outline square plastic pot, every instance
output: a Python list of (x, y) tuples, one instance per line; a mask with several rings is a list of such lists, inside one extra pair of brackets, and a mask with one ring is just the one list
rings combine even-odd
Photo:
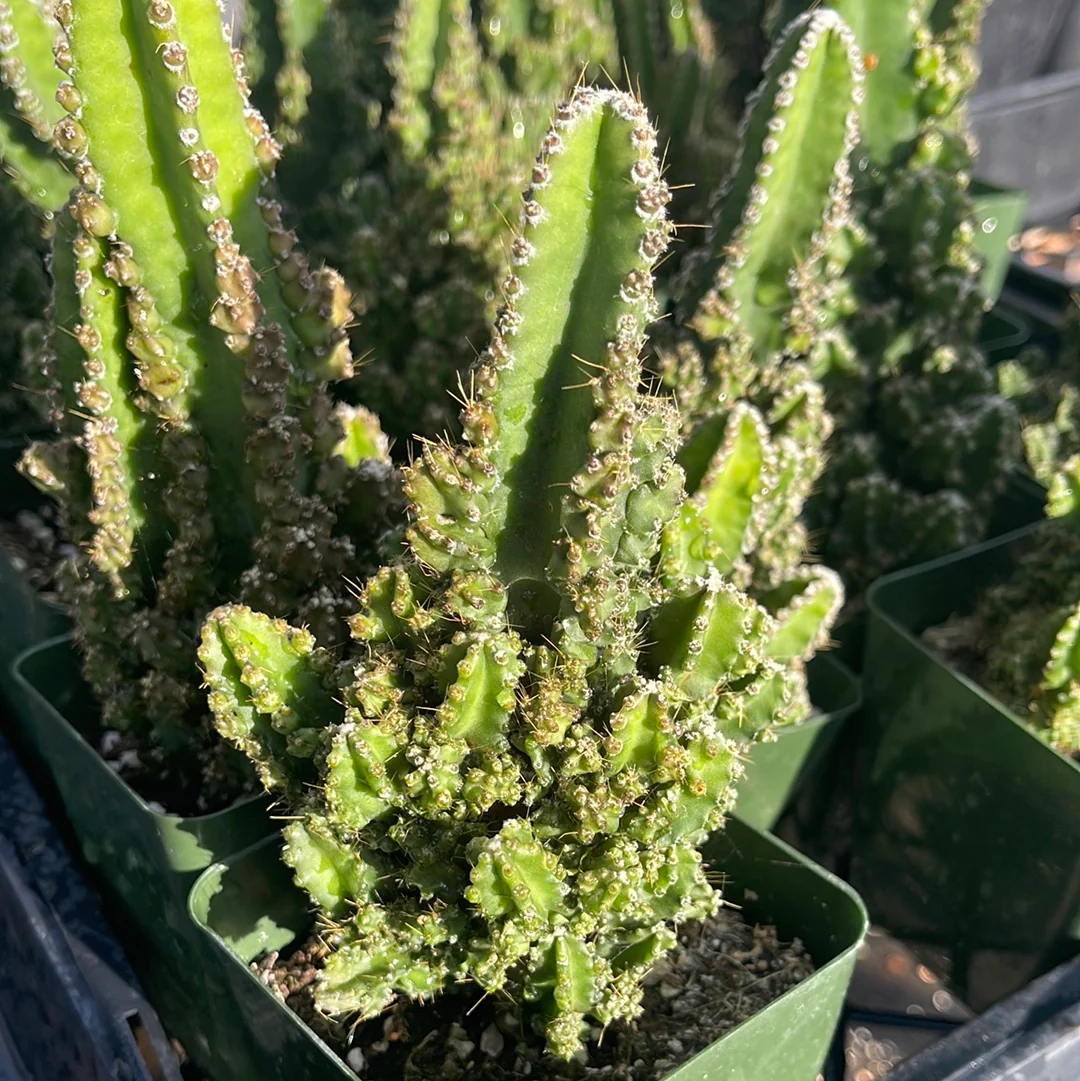
[[(725, 872), (729, 883), (724, 892), (754, 921), (775, 923), (782, 939), (801, 938), (819, 967), (814, 974), (670, 1074), (668, 1081), (814, 1081), (833, 1035), (858, 948), (867, 930), (866, 913), (858, 897), (846, 884), (817, 867), (783, 843), (733, 818), (724, 832), (713, 836), (705, 850), (706, 857)], [(218, 978), (227, 984), (241, 1018), (227, 1052), (229, 1081), (356, 1081), (348, 1067), (252, 973), (249, 963), (270, 950), (286, 951), (306, 938), (313, 926), (308, 897), (293, 884), (291, 871), (279, 860), (279, 839), (273, 838), (206, 870), (189, 896), (191, 914), (219, 954)]]
[(164, 1024), (199, 1065), (215, 1075), (222, 1064), (218, 1049), (231, 1039), (228, 1001), (214, 972), (215, 956), (187, 916), (187, 896), (193, 882), (206, 867), (268, 835), (274, 829), (264, 797), (252, 797), (218, 813), (186, 818), (156, 812), (108, 767), (89, 740), (94, 740), (97, 723), (93, 698), (79, 676), (77, 657), (67, 636), (28, 650), (13, 665), (17, 685), (18, 733), (31, 751), (81, 855), (93, 870), (116, 929), (139, 979)]
[[(6, 698), (15, 693), (9, 670), (11, 663), (25, 649), (68, 631), (69, 620), (65, 612), (56, 604), (43, 598), (39, 592), (31, 587), (14, 564), (5, 548), (0, 546), (0, 688)], [(0, 439), (0, 517), (11, 520), (18, 511), (40, 504), (43, 498), (16, 470), (15, 466), (27, 443), (26, 439)]]
[(828, 654), (819, 654), (808, 664), (808, 680), (811, 701), (818, 712), (804, 722), (780, 729), (775, 742), (753, 744), (740, 787), (736, 810), (740, 818), (759, 829), (771, 830), (795, 795), (824, 774), (826, 763), (845, 721), (855, 713), (861, 704), (861, 684), (845, 665)]
[(948, 971), (952, 985), (972, 1008), (981, 1011), (1080, 949), (1080, 767), (1036, 738), (1011, 711), (925, 646), (920, 637), (926, 629), (973, 609), (982, 591), (1008, 574), (1019, 552), (1034, 542), (1037, 525), (943, 559), (883, 578), (869, 592), (870, 621), (864, 672), (865, 719), (851, 879), (878, 922)]

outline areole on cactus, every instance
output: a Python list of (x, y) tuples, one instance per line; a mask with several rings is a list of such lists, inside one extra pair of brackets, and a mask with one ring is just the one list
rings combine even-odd
[[(218, 608), (205, 625), (200, 653), (219, 731), (244, 750), (289, 809), (285, 857), (333, 926), (316, 1002), (327, 1012), (374, 1016), (397, 995), (424, 997), (463, 979), (535, 1004), (551, 1051), (566, 1058), (580, 1046), (587, 1016), (606, 1022), (640, 1010), (640, 978), (674, 941), (674, 923), (714, 912), (720, 897), (707, 879), (697, 847), (730, 807), (748, 743), (807, 711), (801, 663), (819, 641), (834, 604), (804, 604), (796, 587), (771, 613), (732, 582), (724, 515), (701, 515), (687, 500), (679, 454), (682, 422), (674, 399), (642, 382), (646, 329), (657, 316), (651, 277), (672, 233), (653, 126), (633, 96), (583, 87), (558, 112), (534, 166), (491, 339), (464, 388), (463, 442), (431, 442), (405, 474), (411, 514), (405, 551), (364, 585), (359, 612), (350, 619), (353, 652), (339, 663), (309, 633), (240, 605)], [(850, 75), (850, 41), (834, 16), (814, 15), (804, 43), (809, 67), (840, 50)], [(678, 522), (696, 515), (702, 544), (685, 546)], [(853, 90), (849, 84), (836, 147), (841, 157)]]
[[(47, 371), (59, 440), (33, 446), (23, 461), (26, 474), (60, 499), (68, 531), (79, 546), (69, 589), (90, 683), (100, 694), (106, 724), (136, 736), (146, 754), (191, 775), (216, 768), (192, 642), (204, 614), (226, 596), (237, 596), (330, 628), (350, 606), (345, 588), (335, 584), (358, 557), (347, 528), (365, 515), (356, 504), (385, 482), (385, 447), (371, 415), (330, 403), (327, 382), (351, 375), (348, 293), (336, 272), (311, 267), (283, 223), (270, 183), (278, 146), (248, 101), (238, 53), (231, 53), (214, 0), (77, 0), (56, 7), (64, 33), (55, 50), (66, 113), (54, 134), (80, 183), (59, 223), (53, 256), (53, 331)], [(373, 455), (371, 468), (354, 469), (363, 455)]]

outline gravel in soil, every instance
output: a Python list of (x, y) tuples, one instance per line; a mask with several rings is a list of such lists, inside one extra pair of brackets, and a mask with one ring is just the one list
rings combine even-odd
[(370, 1081), (608, 1081), (657, 1081), (813, 973), (814, 965), (802, 942), (781, 943), (774, 927), (748, 924), (735, 909), (724, 907), (715, 917), (683, 926), (677, 947), (655, 967), (645, 982), (643, 1014), (633, 1022), (617, 1022), (604, 1031), (594, 1027), (586, 1051), (567, 1064), (543, 1053), (543, 1041), (512, 1002), (449, 993), (423, 1005), (400, 1000), (378, 1019), (351, 1027), (318, 1014), (314, 1001), (315, 983), (326, 948), (316, 936), (286, 958), (271, 954), (252, 966), (263, 982), (338, 1053), (357, 1075)]

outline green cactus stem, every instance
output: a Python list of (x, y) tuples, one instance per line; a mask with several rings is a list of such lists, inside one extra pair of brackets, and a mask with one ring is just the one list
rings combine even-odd
[(380, 442), (370, 414), (330, 403), (328, 382), (351, 375), (348, 291), (335, 271), (312, 268), (281, 220), (271, 181), (278, 148), (259, 114), (248, 105), (240, 55), (230, 50), (214, 0), (75, 0), (56, 9), (65, 34), (56, 49), (67, 113), (56, 125), (55, 138), (72, 163), (80, 184), (59, 224), (53, 254), (53, 333), (46, 370), (59, 441), (33, 447), (22, 464), (27, 475), (60, 498), (70, 535), (80, 544), (70, 588), (89, 682), (101, 698), (105, 724), (129, 734), (149, 759), (178, 770), (191, 785), (219, 766), (201, 700), (193, 639), (205, 613), (224, 598), (239, 596), (330, 630), (350, 607), (340, 575), (357, 564), (356, 544), (340, 527), (387, 477), (375, 458), (359, 469), (357, 459)]
[(825, 262), (826, 286), (814, 312), (821, 333), (808, 362), (825, 389), (836, 427), (827, 447), (828, 466), (807, 508), (807, 522), (822, 541), (824, 558), (841, 572), (854, 599), (879, 574), (960, 548), (982, 538), (1017, 455), (1019, 440), (1015, 411), (999, 394), (977, 343), (984, 307), (969, 188), (973, 144), (966, 127), (966, 96), (977, 72), (974, 50), (983, 3), (975, 0), (949, 5), (928, 5), (919, 0), (891, 0), (881, 5), (842, 0), (837, 5), (860, 37), (866, 70), (860, 144), (853, 153), (853, 219), (830, 238)]
[(40, 213), (48, 217), (66, 203), (74, 181), (50, 150), (54, 124), (65, 114), (58, 98), (59, 77), (53, 62), (53, 48), (59, 33), (59, 27), (51, 12), (51, 6), (37, 0), (3, 0), (0, 4), (0, 160), (11, 183)]
[[(805, 360), (820, 334), (814, 316), (822, 294), (823, 252), (836, 231), (846, 223), (851, 185), (847, 158), (856, 138), (863, 63), (849, 28), (831, 11), (819, 10), (796, 19), (774, 47), (760, 88), (749, 100), (742, 127), (743, 143), (731, 174), (714, 198), (716, 207), (705, 245), (687, 258), (676, 282), (678, 328), (656, 328), (659, 373), (678, 400), (686, 440), (679, 456), (692, 498), (683, 516), (668, 531), (668, 545), (681, 559), (706, 558), (740, 588), (748, 589), (774, 613), (798, 600), (805, 625), (818, 621), (795, 655), (823, 645), (844, 594), (834, 572), (810, 563), (808, 538), (800, 520), (803, 506), (824, 466), (823, 446), (832, 428), (821, 389), (811, 378)], [(711, 536), (715, 551), (709, 552), (702, 531)]]
[(730, 808), (746, 745), (802, 711), (800, 666), (814, 633), (797, 598), (776, 617), (724, 578), (721, 568), (664, 552), (667, 530), (685, 510), (678, 413), (670, 397), (643, 390), (641, 352), (656, 310), (651, 277), (671, 234), (653, 127), (642, 105), (630, 95), (581, 87), (556, 116), (532, 171), (494, 331), (468, 382), (460, 443), (430, 442), (405, 475), (410, 517), (405, 555), (368, 580), (351, 625), (353, 652), (339, 664), (304, 632), (238, 605), (215, 610), (204, 628), (200, 654), (219, 730), (247, 753), (289, 809), (285, 856), (334, 929), (316, 1000), (327, 1013), (375, 1016), (397, 996), (427, 997), (463, 979), (529, 1004), (551, 1052), (565, 1059), (580, 1048), (587, 1017), (604, 1024), (640, 1011), (640, 979), (674, 940), (674, 924), (714, 912), (720, 897), (706, 876), (697, 847)]

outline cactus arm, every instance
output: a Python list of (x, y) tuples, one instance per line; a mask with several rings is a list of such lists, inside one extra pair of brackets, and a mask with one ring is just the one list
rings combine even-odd
[(339, 714), (328, 685), (329, 657), (315, 645), (311, 634), (240, 606), (224, 606), (211, 613), (204, 624), (198, 654), (206, 686), (210, 689), (209, 704), (222, 735), (243, 749), (256, 764), (268, 788), (281, 788), (311, 773), (306, 764), (316, 746), (321, 729)]
[(368, 899), (374, 892), (378, 875), (377, 868), (363, 860), (354, 849), (337, 840), (329, 823), (316, 815), (302, 820), (290, 822), (283, 831), (285, 842), (285, 860), (293, 868), (298, 882), (331, 918), (347, 915), (351, 906)]
[(59, 28), (53, 17), (34, 0), (6, 0), (0, 6), (0, 83), (11, 93), (17, 115), (28, 126), (35, 138), (45, 144), (51, 140), (53, 125), (63, 117), (63, 110), (55, 99), (58, 81), (53, 60), (53, 51)]
[(618, 339), (620, 319), (628, 315), (636, 326), (645, 326), (654, 312), (641, 300), (652, 292), (637, 285), (638, 278), (647, 283), (655, 253), (643, 250), (650, 228), (649, 211), (639, 213), (652, 194), (646, 183), (627, 184), (643, 156), (633, 143), (634, 117), (619, 114), (621, 99), (613, 98), (606, 108), (575, 108), (558, 123), (534, 174), (534, 185), (525, 205), (525, 229), (515, 243), (521, 263), (509, 283), (509, 303), (490, 353), (504, 353), (509, 361), (500, 370), (491, 365), (497, 388), (480, 400), (488, 407), (496, 434), (487, 456), (506, 484), (493, 501), (491, 534), (498, 538), (498, 565), (504, 581), (542, 578), (558, 531), (562, 490), (587, 456), (588, 428), (595, 414), (589, 379), (604, 369), (608, 342)]
[[(770, 471), (768, 431), (759, 413), (750, 406), (740, 403), (728, 416), (723, 440), (703, 476), (697, 463), (687, 473), (687, 489), (696, 494), (678, 518), (667, 527), (664, 540), (667, 573), (676, 577), (700, 576), (709, 564), (725, 574), (746, 551), (753, 516), (760, 515)], [(713, 445), (715, 424), (707, 423), (696, 441), (692, 435), (680, 454), (680, 462), (700, 458), (698, 447), (702, 444)]]
[[(912, 69), (915, 59), (915, 32), (918, 26), (918, 18), (912, 18), (912, 0), (836, 0), (830, 4), (852, 29), (863, 55), (869, 58), (864, 87), (863, 121), (860, 142), (876, 164), (885, 165), (890, 163), (897, 147), (912, 140), (917, 133), (919, 96)], [(804, 0), (796, 0), (799, 8), (806, 8)]]
[(133, 404), (134, 380), (124, 347), (125, 315), (119, 287), (107, 277), (104, 244), (77, 227), (73, 238), (58, 231), (57, 242), (71, 243), (75, 254), (74, 280), (58, 283), (57, 288), (79, 287), (81, 320), (74, 332), (85, 355), (83, 378), (74, 382), (81, 415), (88, 417), (79, 441), (86, 455), (94, 506), (87, 516), (96, 526), (89, 557), (112, 581), (116, 595), (140, 594), (150, 563), (134, 560), (135, 537), (151, 561), (156, 562), (168, 543), (160, 514), (160, 489), (164, 479), (155, 473), (156, 436), (153, 421)]
[(289, 143), (299, 137), (297, 129), (308, 112), (308, 98), (311, 91), (311, 77), (306, 69), (305, 56), (309, 47), (322, 29), (330, 0), (281, 0), (276, 5), (276, 25), (282, 52), (282, 62), (274, 77), (274, 83), (280, 104), (281, 123), (278, 137)]
[(459, 0), (406, 0), (395, 17), (395, 32), (390, 63), (390, 69), (396, 80), (394, 99), (395, 126), (407, 155), (416, 158), (426, 153), (435, 130), (435, 116), (432, 95), (438, 72), (447, 63), (451, 30), (454, 20), (465, 12)]
[(694, 270), (696, 284), (684, 292), (684, 310), (692, 312), (691, 324), (706, 340), (723, 336), (733, 315), (753, 340), (759, 355), (782, 346), (784, 325), (778, 318), (791, 309), (798, 263), (817, 258), (845, 200), (850, 183), (846, 158), (857, 135), (857, 107), (862, 91), (862, 61), (852, 33), (834, 13), (823, 8), (798, 19), (784, 33), (768, 62), (766, 80), (747, 108), (742, 152), (726, 186), (724, 203), (709, 237), (710, 258)]
[(842, 582), (836, 573), (824, 567), (808, 566), (800, 568), (800, 573), (777, 589), (762, 596), (762, 603), (773, 614), (778, 626), (769, 643), (768, 656), (777, 661), (808, 660), (828, 639), (828, 632), (843, 602), (844, 594)]

